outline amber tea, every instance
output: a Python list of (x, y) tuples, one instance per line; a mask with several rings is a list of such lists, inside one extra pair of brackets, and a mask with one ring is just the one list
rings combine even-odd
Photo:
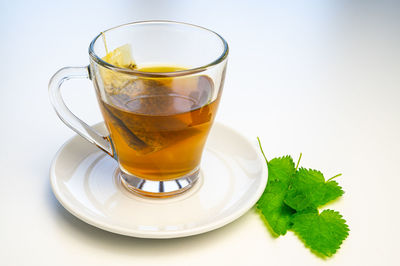
[[(219, 100), (219, 95), (212, 102), (213, 88), (213, 81), (206, 76), (199, 75), (195, 76), (170, 78), (147, 78), (133, 79), (121, 82), (115, 82), (114, 87), (109, 88), (106, 94), (99, 98), (100, 106), (116, 152), (121, 170), (145, 179), (161, 181), (174, 179), (197, 170), (208, 133), (214, 119)], [(152, 67), (135, 68), (143, 72), (170, 72), (182, 70), (182, 68), (171, 66), (152, 66)]]

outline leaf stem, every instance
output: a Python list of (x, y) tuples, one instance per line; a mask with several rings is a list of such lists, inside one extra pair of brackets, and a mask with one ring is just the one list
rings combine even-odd
[(300, 161), (302, 157), (302, 153), (301, 152), (296, 166), (295, 171), (297, 171)]
[(261, 144), (259, 137), (257, 136), (258, 143), (263, 156), (267, 164), (268, 164), (268, 161), (265, 155), (262, 147)]
[(341, 176), (343, 174), (340, 173), (336, 175), (327, 180), (326, 182), (328, 182), (332, 180), (337, 177)]

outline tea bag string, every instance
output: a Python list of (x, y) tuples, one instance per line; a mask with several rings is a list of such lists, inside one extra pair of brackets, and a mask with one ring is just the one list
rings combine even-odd
[(102, 37), (103, 41), (105, 47), (106, 55), (109, 53), (106, 40), (106, 36), (105, 36), (104, 32), (101, 32)]

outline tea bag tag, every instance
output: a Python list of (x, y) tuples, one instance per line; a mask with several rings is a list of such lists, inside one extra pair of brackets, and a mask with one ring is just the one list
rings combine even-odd
[[(136, 64), (133, 58), (132, 53), (131, 45), (130, 44), (126, 44), (124, 45), (119, 47), (115, 49), (111, 52), (107, 52), (106, 57), (105, 55), (102, 59), (108, 63), (118, 67), (131, 69), (135, 69), (136, 68)], [(105, 46), (106, 48), (106, 52), (107, 50), (107, 46)]]

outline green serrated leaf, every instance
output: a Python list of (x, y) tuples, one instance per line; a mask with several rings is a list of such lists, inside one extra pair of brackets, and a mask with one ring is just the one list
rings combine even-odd
[(275, 158), (268, 162), (268, 182), (265, 191), (257, 203), (256, 206), (260, 213), (268, 223), (274, 232), (278, 235), (284, 235), (291, 226), (291, 216), (295, 211), (283, 202), (286, 194), (289, 183), (295, 172), (294, 160), (289, 156), (279, 158)]
[(342, 189), (336, 181), (331, 181), (325, 182), (325, 178), (321, 172), (314, 170), (301, 168), (294, 174), (293, 178), (292, 178), (285, 197), (284, 202), (289, 206), (297, 211), (302, 211), (306, 209), (314, 209), (327, 203), (339, 197), (344, 193)]
[(311, 250), (321, 255), (329, 257), (336, 253), (336, 252), (340, 247), (343, 241), (347, 238), (349, 230), (346, 222), (338, 212), (331, 210), (325, 210), (320, 214), (314, 211), (302, 213), (298, 213), (294, 215), (292, 220), (293, 224), (292, 229), (303, 241)]

